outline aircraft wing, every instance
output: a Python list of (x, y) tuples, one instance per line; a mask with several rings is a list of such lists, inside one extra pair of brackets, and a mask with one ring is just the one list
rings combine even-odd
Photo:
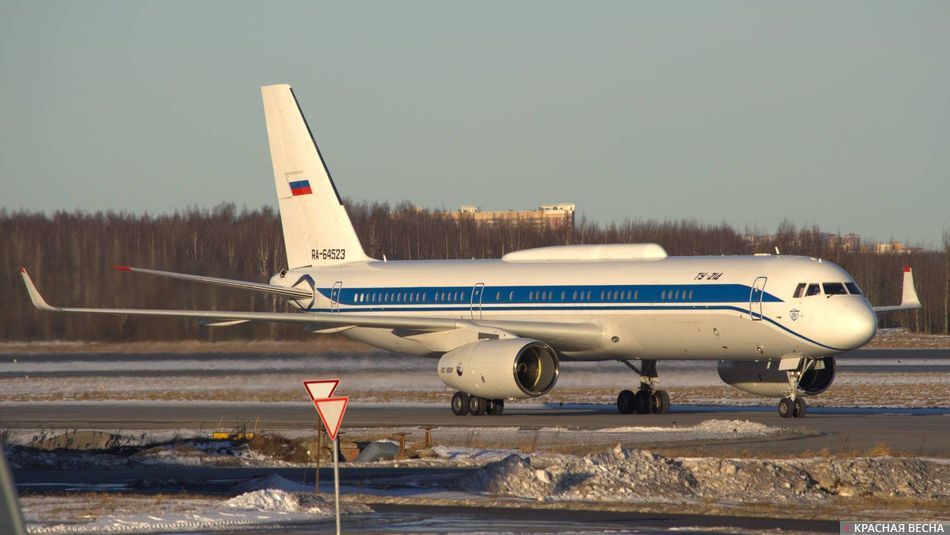
[(126, 266), (117, 266), (112, 267), (118, 271), (141, 273), (176, 279), (256, 291), (273, 294), (292, 299), (311, 299), (313, 295), (312, 290), (280, 286), (268, 284), (205, 276), (178, 273)]
[(306, 324), (312, 330), (327, 329), (326, 333), (342, 330), (332, 328), (362, 327), (400, 329), (419, 332), (431, 332), (452, 330), (485, 328), (502, 330), (517, 336), (541, 340), (553, 346), (566, 346), (573, 348), (596, 347), (603, 335), (601, 327), (591, 323), (571, 323), (504, 320), (483, 320), (362, 314), (357, 313), (273, 312), (251, 312), (235, 311), (102, 308), (56, 307), (48, 304), (39, 292), (25, 268), (19, 269), (33, 305), (38, 309), (54, 312), (185, 318), (199, 319), (205, 326), (227, 326), (251, 321), (297, 323)]
[(912, 269), (905, 266), (903, 276), (902, 300), (900, 305), (888, 306), (875, 306), (871, 308), (876, 312), (886, 312), (916, 309), (923, 307), (920, 302), (914, 285)]

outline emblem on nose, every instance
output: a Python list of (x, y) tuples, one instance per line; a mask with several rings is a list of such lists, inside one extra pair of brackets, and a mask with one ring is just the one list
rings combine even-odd
[(789, 317), (790, 317), (792, 321), (797, 321), (800, 315), (800, 311), (797, 309), (791, 309), (789, 313)]

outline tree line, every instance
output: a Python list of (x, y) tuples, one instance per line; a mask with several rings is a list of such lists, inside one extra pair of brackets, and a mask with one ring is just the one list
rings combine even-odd
[[(249, 324), (225, 328), (203, 328), (195, 320), (52, 314), (33, 309), (17, 271), (25, 265), (44, 295), (53, 305), (275, 311), (288, 309), (283, 300), (250, 292), (226, 289), (113, 270), (112, 265), (126, 265), (263, 282), (286, 265), (279, 215), (272, 207), (249, 210), (223, 204), (211, 209), (194, 208), (164, 215), (77, 211), (45, 213), (0, 210), (0, 340), (95, 340), (100, 341), (258, 339), (306, 338), (299, 325)], [(518, 224), (480, 225), (405, 204), (349, 203), (347, 208), (368, 255), (391, 260), (449, 258), (495, 258), (515, 250), (551, 245), (656, 242), (671, 255), (741, 255), (779, 251), (783, 254), (799, 254), (828, 259), (848, 269), (874, 304), (897, 304), (901, 298), (901, 266), (912, 265), (923, 310), (890, 314), (881, 320), (888, 326), (901, 326), (920, 333), (947, 333), (950, 295), (950, 230), (944, 236), (944, 250), (902, 255), (849, 252), (815, 227), (798, 228), (785, 221), (773, 236), (753, 243), (727, 223), (707, 224), (692, 220), (631, 220), (603, 225), (580, 217), (573, 227), (557, 229)]]

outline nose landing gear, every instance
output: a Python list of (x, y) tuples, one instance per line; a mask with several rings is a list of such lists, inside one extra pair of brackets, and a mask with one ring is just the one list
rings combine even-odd
[(778, 405), (778, 409), (779, 415), (783, 418), (800, 418), (805, 416), (807, 408), (805, 401), (799, 394), (799, 386), (804, 375), (811, 369), (816, 366), (817, 361), (812, 358), (803, 358), (801, 363), (798, 369), (786, 371), (789, 386), (787, 392), (787, 396), (780, 401)]
[(629, 390), (624, 390), (619, 393), (617, 400), (618, 411), (622, 414), (630, 414), (634, 412), (641, 414), (663, 414), (669, 412), (670, 400), (668, 393), (663, 390), (658, 390), (654, 388), (657, 383), (656, 360), (642, 360), (642, 371), (626, 359), (619, 361), (630, 368), (640, 376), (641, 385), (636, 393)]

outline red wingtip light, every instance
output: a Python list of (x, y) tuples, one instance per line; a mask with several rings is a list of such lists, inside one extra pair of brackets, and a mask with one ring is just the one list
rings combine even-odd
[(22, 266), (20, 267), (19, 268), (19, 272), (22, 273), (26, 273), (26, 268)]
[(910, 270), (912, 269), (908, 266), (905, 266), (903, 269), (904, 273), (912, 271)]
[(114, 264), (113, 269), (120, 271), (124, 271), (131, 272), (132, 268), (128, 266), (115, 265)]

